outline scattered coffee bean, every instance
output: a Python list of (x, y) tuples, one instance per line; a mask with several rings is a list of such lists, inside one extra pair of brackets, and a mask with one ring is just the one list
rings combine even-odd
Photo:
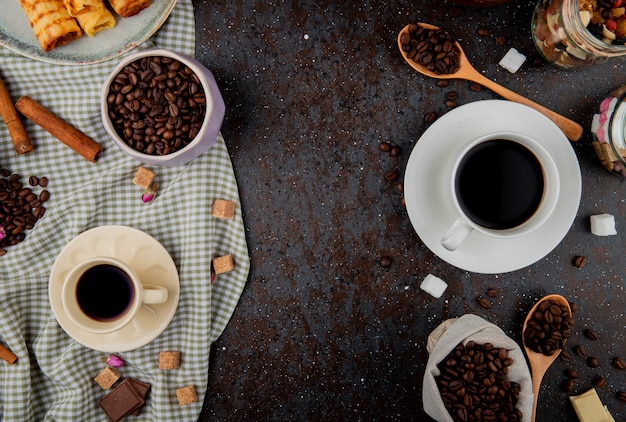
[(206, 112), (206, 97), (200, 80), (193, 70), (177, 60), (171, 58), (154, 56), (142, 58), (130, 63), (120, 70), (110, 87), (107, 98), (108, 115), (116, 131), (122, 140), (135, 150), (150, 155), (168, 155), (185, 147), (197, 136), (203, 123)]
[(397, 175), (397, 171), (393, 170), (389, 170), (391, 171), (387, 171), (384, 176), (385, 180), (389, 181), (393, 181), (397, 179), (398, 173)]
[(391, 149), (391, 144), (385, 141), (384, 141), (379, 144), (379, 149), (384, 152), (389, 152)]
[(483, 297), (479, 297), (477, 301), (480, 307), (487, 310), (492, 309), (492, 303), (487, 299)]
[(38, 185), (39, 183), (39, 179), (38, 177), (33, 175), (29, 177), (29, 185), (33, 187)]
[(506, 41), (505, 37), (501, 36), (500, 36), (496, 38), (495, 44), (499, 47), (504, 45)]
[(465, 345), (459, 344), (438, 366), (440, 373), (436, 378), (442, 400), (447, 410), (455, 421), (520, 421), (522, 417), (521, 411), (515, 407), (518, 401), (520, 390), (520, 385), (507, 379), (508, 367), (513, 364), (513, 360), (508, 357), (508, 351), (504, 348), (499, 348), (490, 343), (479, 344), (469, 340)]
[(424, 116), (424, 119), (425, 123), (429, 124), (434, 122), (437, 118), (437, 113), (431, 111)]
[(392, 262), (392, 260), (390, 256), (385, 255), (380, 257), (379, 263), (382, 268), (388, 268), (391, 266)]
[(391, 156), (396, 157), (400, 155), (401, 151), (400, 147), (396, 145), (393, 145), (390, 152), (391, 154)]
[(573, 302), (569, 302), (570, 309), (572, 313), (577, 312), (578, 310), (577, 304)]
[(584, 332), (584, 336), (589, 339), (592, 340), (597, 340), (599, 337), (597, 333), (594, 330), (590, 329), (585, 329)]
[(606, 384), (606, 379), (602, 376), (598, 376), (593, 378), (592, 383), (595, 387), (604, 387)]
[(575, 386), (575, 380), (570, 378), (565, 380), (564, 380), (562, 384), (562, 390), (567, 393), (571, 392), (574, 390)]
[(479, 84), (475, 82), (472, 82), (470, 85), (470, 90), (474, 92), (480, 92), (482, 89), (482, 85)]
[(49, 180), (47, 177), (43, 176), (44, 177), (39, 178), (39, 186), (44, 188), (47, 187)]
[(396, 185), (396, 190), (397, 188), (398, 192), (403, 193), (404, 191), (404, 186), (403, 182), (401, 182)]
[(494, 288), (489, 288), (486, 293), (488, 297), (493, 298), (495, 298), (497, 295), (497, 290)]
[(578, 268), (584, 268), (587, 262), (587, 258), (584, 256), (576, 256), (575, 258), (574, 256), (573, 262), (574, 266)]
[(581, 345), (575, 345), (573, 349), (574, 353), (580, 357), (586, 357), (586, 353), (584, 349)]
[(447, 100), (445, 103), (446, 107), (450, 108), (454, 108), (458, 106), (458, 103), (452, 100)]
[(490, 35), (490, 30), (487, 28), (482, 26), (477, 29), (477, 34), (482, 37), (486, 37)]
[(626, 392), (622, 391), (618, 391), (615, 396), (616, 396), (617, 399), (622, 402), (626, 402)]
[(535, 309), (528, 321), (524, 334), (524, 342), (527, 347), (536, 352), (549, 356), (553, 355), (556, 351), (564, 348), (564, 344), (571, 335), (571, 327), (575, 324), (569, 313), (568, 307), (551, 300), (544, 300)]
[(626, 363), (623, 359), (619, 357), (616, 357), (612, 359), (612, 365), (617, 369), (622, 370), (626, 369)]
[(446, 99), (449, 100), (456, 100), (458, 96), (457, 92), (455, 91), (451, 91), (446, 94)]
[(563, 350), (559, 356), (562, 361), (566, 362), (570, 362), (572, 359), (572, 355), (567, 350)]
[(595, 357), (591, 356), (589, 357), (588, 357), (586, 361), (588, 366), (592, 368), (597, 368), (599, 365), (599, 360)]
[(436, 84), (438, 87), (443, 88), (448, 86), (449, 85), (449, 81), (445, 79), (439, 79)]
[(402, 34), (400, 39), (403, 51), (406, 53), (408, 58), (437, 74), (453, 74), (457, 72), (459, 68), (459, 49), (449, 33), (442, 29), (428, 29), (418, 24), (412, 24), (406, 33)]
[(573, 379), (577, 379), (578, 377), (578, 375), (576, 371), (570, 368), (569, 368), (564, 371), (564, 375), (568, 378)]

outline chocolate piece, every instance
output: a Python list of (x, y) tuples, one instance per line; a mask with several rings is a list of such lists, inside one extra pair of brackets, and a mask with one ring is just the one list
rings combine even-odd
[(145, 401), (134, 388), (130, 379), (126, 378), (115, 388), (110, 393), (106, 395), (99, 401), (99, 405), (103, 410), (111, 422), (116, 422), (138, 409), (145, 403)]
[[(129, 378), (132, 385), (145, 402), (146, 399), (151, 387), (151, 384), (133, 378)], [(138, 416), (141, 412), (142, 406), (141, 406), (136, 409), (129, 414), (134, 416)]]

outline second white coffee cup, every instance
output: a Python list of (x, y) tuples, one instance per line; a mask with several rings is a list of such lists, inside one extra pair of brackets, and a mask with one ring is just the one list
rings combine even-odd
[(165, 303), (168, 298), (168, 290), (164, 287), (143, 284), (133, 269), (120, 260), (110, 257), (95, 257), (82, 262), (70, 271), (63, 283), (61, 297), (63, 308), (68, 318), (79, 327), (86, 331), (94, 333), (110, 333), (119, 330), (132, 321), (143, 304), (156, 304)]

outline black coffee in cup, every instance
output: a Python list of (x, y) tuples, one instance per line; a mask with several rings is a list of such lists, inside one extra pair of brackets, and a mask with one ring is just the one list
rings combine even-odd
[(459, 163), (455, 179), (455, 191), (460, 207), (467, 216), (477, 224), (490, 229), (503, 230), (514, 228), (526, 222), (537, 210), (541, 202), (544, 192), (545, 183), (541, 164), (535, 154), (522, 144), (508, 139), (492, 139), (481, 143), (469, 150)]
[(76, 287), (76, 298), (80, 308), (85, 314), (93, 319), (104, 322), (116, 320), (125, 314), (130, 308), (134, 298), (135, 290), (130, 276), (123, 270), (115, 265), (107, 264), (102, 264), (91, 267), (81, 275)]

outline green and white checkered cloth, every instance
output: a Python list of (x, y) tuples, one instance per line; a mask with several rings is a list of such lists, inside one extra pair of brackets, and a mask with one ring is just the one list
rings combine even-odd
[[(53, 263), (68, 242), (86, 230), (103, 225), (126, 225), (142, 230), (157, 239), (171, 254), (180, 274), (180, 302), (172, 322), (162, 334), (149, 344), (121, 355), (127, 364), (121, 370), (122, 376), (135, 378), (153, 385), (149, 398), (137, 421), (196, 421), (200, 413), (207, 385), (210, 346), (224, 329), (237, 303), (248, 276), (249, 259), (236, 179), (222, 135), (214, 147), (187, 165), (172, 168), (154, 167), (158, 184), (157, 197), (150, 204), (141, 201), (142, 190), (131, 182), (140, 163), (117, 149), (100, 124), (99, 87), (119, 60), (84, 66), (53, 65), (32, 60), (0, 47), (0, 73), (13, 99), (28, 95), (103, 145), (104, 149), (96, 163), (89, 162), (28, 120), (23, 120), (36, 150), (24, 155), (16, 154), (5, 126), (0, 123), (0, 167), (21, 174), (25, 186), (30, 175), (48, 176), (51, 195), (46, 213), (22, 243), (7, 248), (8, 253), (0, 258), (0, 341), (19, 357), (13, 366), (0, 360), (0, 421), (107, 421), (97, 402), (106, 392), (92, 380), (104, 368), (103, 353), (84, 347), (68, 336), (55, 319), (48, 300), (48, 279)], [(156, 46), (194, 56), (195, 36), (193, 7), (190, 0), (179, 0), (167, 22), (142, 48)], [(238, 203), (235, 220), (222, 220), (210, 216), (211, 207), (216, 198), (229, 199)], [(210, 284), (211, 258), (231, 253), (236, 263), (235, 271), (220, 275)], [(179, 370), (158, 370), (158, 354), (165, 350), (182, 350), (182, 365)], [(179, 406), (175, 389), (191, 384), (195, 386), (199, 400), (191, 405)]]

